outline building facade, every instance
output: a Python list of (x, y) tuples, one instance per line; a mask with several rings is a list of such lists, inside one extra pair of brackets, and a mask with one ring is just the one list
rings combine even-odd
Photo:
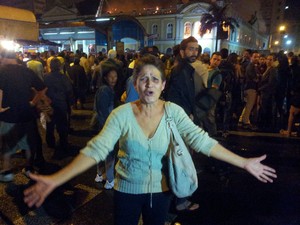
[[(41, 38), (60, 44), (61, 46), (58, 51), (65, 49), (73, 51), (78, 49), (88, 53), (92, 53), (100, 51), (105, 51), (118, 46), (124, 46), (122, 51), (133, 50), (137, 51), (144, 46), (157, 46), (162, 53), (171, 54), (173, 46), (180, 43), (182, 39), (192, 35), (196, 37), (204, 52), (212, 53), (215, 49), (216, 43), (216, 29), (200, 37), (199, 32), (201, 15), (208, 12), (211, 1), (169, 1), (177, 3), (171, 5), (162, 7), (158, 6), (143, 8), (140, 7), (123, 10), (122, 4), (118, 10), (104, 11), (98, 19), (93, 15), (84, 15), (80, 14), (75, 4), (67, 6), (60, 2), (47, 9), (38, 19), (40, 26), (40, 34)], [(239, 2), (234, 0), (230, 1), (216, 1), (220, 4), (230, 3), (228, 12), (228, 16), (236, 18), (239, 23), (239, 27), (234, 30), (226, 29), (230, 36), (225, 40), (219, 40), (217, 51), (222, 48), (228, 48), (230, 52), (235, 52), (239, 54), (247, 48), (263, 50), (267, 50), (269, 46), (269, 36), (267, 31), (263, 29), (265, 25), (260, 14), (258, 0), (252, 1), (253, 9), (258, 9), (258, 22), (249, 23), (249, 20), (257, 13), (253, 11), (245, 13), (249, 7), (245, 7), (245, 12), (240, 12)], [(41, 0), (35, 0), (41, 4)]]

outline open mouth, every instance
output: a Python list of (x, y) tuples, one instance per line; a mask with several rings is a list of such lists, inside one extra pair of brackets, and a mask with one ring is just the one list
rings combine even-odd
[(146, 96), (153, 96), (154, 92), (152, 91), (146, 91)]

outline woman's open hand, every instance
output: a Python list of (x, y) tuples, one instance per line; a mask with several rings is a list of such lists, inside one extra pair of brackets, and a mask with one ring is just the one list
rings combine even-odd
[(266, 155), (262, 155), (264, 156), (253, 158), (251, 158), (247, 159), (244, 165), (245, 170), (246, 170), (255, 177), (262, 182), (266, 183), (268, 182), (272, 183), (273, 182), (273, 178), (277, 178), (276, 172), (275, 169), (274, 169), (263, 164), (261, 164), (261, 160), (262, 162), (265, 158), (266, 160)]
[(4, 112), (10, 109), (10, 107), (6, 107), (4, 108), (0, 107), (0, 113)]
[(24, 202), (30, 207), (34, 206), (38, 207), (42, 205), (42, 204), (46, 198), (56, 187), (55, 183), (51, 177), (52, 176), (48, 176), (38, 175), (30, 173), (29, 177), (33, 180), (37, 182), (36, 183), (28, 188), (24, 191)]

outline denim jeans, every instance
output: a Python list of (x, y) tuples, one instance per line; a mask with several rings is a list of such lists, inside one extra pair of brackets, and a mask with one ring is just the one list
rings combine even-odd
[(114, 225), (137, 225), (140, 217), (142, 214), (143, 224), (146, 225), (164, 225), (167, 214), (169, 210), (170, 203), (173, 196), (171, 192), (154, 193), (152, 194), (149, 193), (145, 194), (130, 194), (117, 191), (114, 191)]

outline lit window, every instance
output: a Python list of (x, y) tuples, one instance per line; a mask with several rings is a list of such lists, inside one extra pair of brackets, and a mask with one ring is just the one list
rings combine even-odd
[(200, 24), (201, 26), (200, 21), (196, 21), (194, 24), (193, 32), (193, 36), (197, 38), (200, 38)]
[(191, 23), (190, 22), (186, 22), (184, 25), (184, 38), (186, 38), (190, 36), (191, 36)]

